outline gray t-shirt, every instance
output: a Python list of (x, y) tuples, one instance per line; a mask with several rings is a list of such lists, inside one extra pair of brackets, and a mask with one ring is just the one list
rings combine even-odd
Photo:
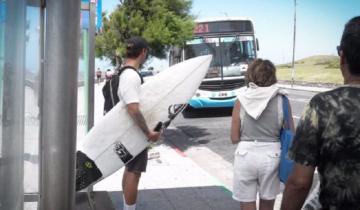
[(250, 116), (241, 108), (239, 109), (243, 111), (240, 112), (241, 126), (241, 141), (252, 141), (256, 140), (264, 142), (272, 142), (279, 141), (280, 131), (282, 124), (283, 120), (282, 113), (282, 100), (281, 95), (277, 95), (270, 100), (267, 106), (258, 119), (256, 120)]

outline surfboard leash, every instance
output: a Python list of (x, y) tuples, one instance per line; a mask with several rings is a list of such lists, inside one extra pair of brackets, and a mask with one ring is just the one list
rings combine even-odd
[(168, 108), (168, 120), (167, 120), (163, 122), (159, 122), (154, 129), (154, 131), (161, 132), (159, 131), (164, 131), (170, 124), (175, 118), (178, 114), (182, 112), (187, 106), (187, 104), (177, 104), (173, 105), (170, 105)]

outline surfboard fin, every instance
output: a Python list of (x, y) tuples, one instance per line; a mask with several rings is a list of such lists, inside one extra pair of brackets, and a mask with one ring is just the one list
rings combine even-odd
[(154, 131), (159, 132), (161, 131), (163, 127), (163, 123), (162, 122), (158, 122), (158, 123), (154, 129)]
[(92, 160), (85, 154), (80, 151), (77, 151), (76, 156), (76, 191), (78, 191), (83, 189), (87, 187), (102, 177), (102, 173), (101, 172), (98, 168), (93, 160)]

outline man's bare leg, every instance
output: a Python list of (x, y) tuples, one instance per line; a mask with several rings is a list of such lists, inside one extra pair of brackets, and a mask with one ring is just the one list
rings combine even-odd
[(131, 206), (136, 204), (138, 191), (138, 186), (141, 175), (141, 172), (131, 172), (126, 169), (128, 168), (126, 168), (123, 175), (122, 186), (123, 186), (124, 202), (124, 208), (127, 204), (127, 206)]

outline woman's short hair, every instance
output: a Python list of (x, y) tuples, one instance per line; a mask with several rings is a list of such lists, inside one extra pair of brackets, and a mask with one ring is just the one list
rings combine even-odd
[(256, 59), (249, 65), (246, 76), (246, 85), (247, 85), (251, 82), (256, 84), (257, 86), (264, 87), (270, 86), (276, 83), (277, 82), (276, 73), (276, 69), (274, 65), (271, 61), (268, 60)]

